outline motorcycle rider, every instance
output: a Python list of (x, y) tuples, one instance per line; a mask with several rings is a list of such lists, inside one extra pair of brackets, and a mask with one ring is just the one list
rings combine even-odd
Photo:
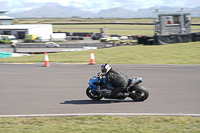
[(103, 64), (101, 67), (102, 75), (105, 76), (106, 81), (104, 85), (100, 87), (103, 88), (108, 88), (108, 85), (111, 84), (115, 86), (115, 89), (109, 94), (103, 97), (109, 98), (112, 98), (125, 97), (129, 96), (129, 93), (124, 93), (120, 92), (127, 88), (128, 82), (129, 80), (127, 76), (120, 72), (116, 69), (109, 66), (111, 65), (108, 64)]

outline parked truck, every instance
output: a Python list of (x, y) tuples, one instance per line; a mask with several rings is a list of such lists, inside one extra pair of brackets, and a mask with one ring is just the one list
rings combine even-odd
[(0, 43), (7, 44), (16, 43), (14, 44), (18, 43), (18, 41), (14, 35), (0, 35)]
[(33, 42), (39, 37), (36, 35), (26, 35), (24, 39), (25, 42)]
[(54, 34), (50, 35), (50, 41), (66, 41), (66, 33), (52, 33)]

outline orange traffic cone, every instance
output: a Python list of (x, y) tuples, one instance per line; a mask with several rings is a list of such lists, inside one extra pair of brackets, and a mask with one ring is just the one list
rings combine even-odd
[(50, 66), (49, 59), (47, 53), (48, 52), (44, 52), (44, 67), (46, 67)]
[(96, 64), (95, 61), (95, 57), (93, 51), (91, 49), (90, 54), (90, 61), (89, 65), (92, 65)]

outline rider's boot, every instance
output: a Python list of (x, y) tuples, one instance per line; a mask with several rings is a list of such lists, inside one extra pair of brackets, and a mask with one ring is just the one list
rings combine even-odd
[(111, 93), (107, 93), (103, 95), (104, 97), (105, 98), (110, 99), (111, 97), (110, 98)]
[(123, 92), (125, 93), (121, 92), (118, 94), (116, 95), (127, 97), (129, 96), (129, 93), (125, 92)]
[(130, 93), (123, 92), (125, 93), (121, 92), (119, 93), (114, 97), (118, 98), (122, 98), (123, 99), (131, 95), (128, 94)]
[(127, 97), (131, 95), (130, 94), (126, 92), (122, 94), (124, 95), (123, 96)]

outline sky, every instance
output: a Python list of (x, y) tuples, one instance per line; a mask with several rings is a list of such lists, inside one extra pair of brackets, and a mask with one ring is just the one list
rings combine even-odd
[(162, 6), (177, 7), (184, 7), (191, 8), (200, 6), (200, 0), (0, 0), (0, 10), (5, 10), (10, 12), (8, 13), (22, 12), (20, 11), (30, 10), (32, 9), (41, 7), (49, 3), (54, 4), (58, 4), (64, 6), (68, 6), (77, 8), (81, 9), (85, 11), (89, 11), (97, 13), (101, 10), (103, 9), (107, 9), (117, 7), (122, 7), (126, 9), (131, 9), (129, 10), (137, 11), (138, 9), (151, 8), (153, 7), (158, 8)]

